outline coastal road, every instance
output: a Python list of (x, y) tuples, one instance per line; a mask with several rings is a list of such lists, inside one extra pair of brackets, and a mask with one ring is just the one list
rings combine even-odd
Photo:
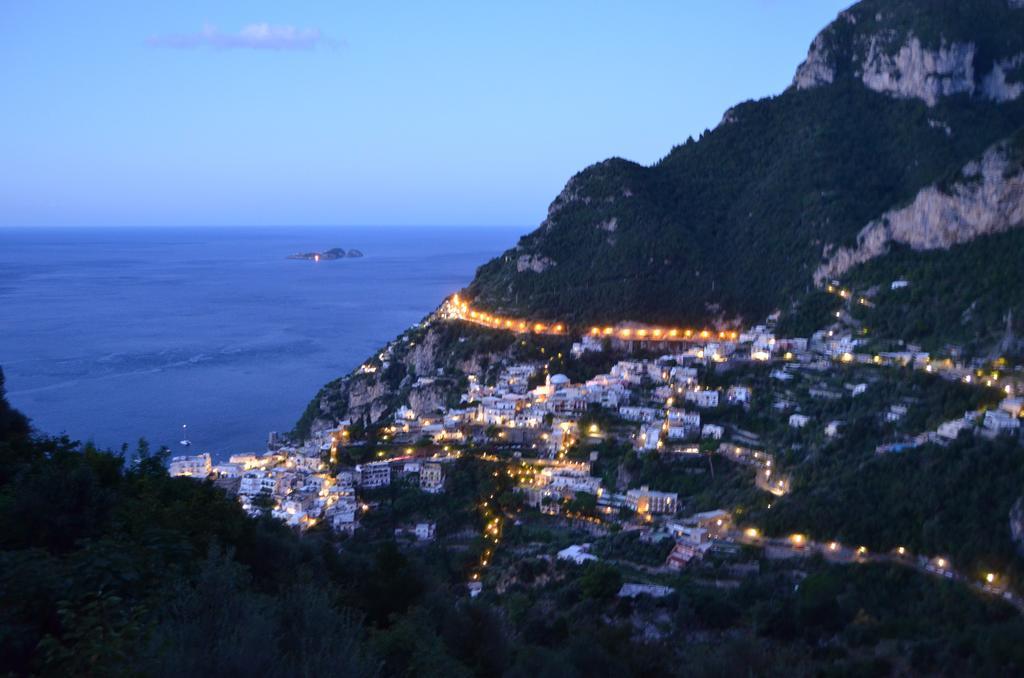
[(783, 558), (804, 557), (819, 554), (829, 562), (839, 564), (864, 564), (877, 563), (892, 564), (913, 569), (924, 574), (961, 583), (981, 593), (997, 597), (1012, 605), (1024, 615), (1024, 599), (1006, 588), (994, 573), (981, 580), (974, 580), (953, 569), (949, 561), (940, 557), (930, 558), (914, 555), (901, 547), (895, 551), (884, 553), (872, 553), (864, 547), (850, 547), (834, 541), (822, 543), (807, 539), (801, 535), (792, 535), (786, 538), (754, 536), (735, 530), (727, 533), (727, 538), (738, 543), (762, 547), (769, 558)]

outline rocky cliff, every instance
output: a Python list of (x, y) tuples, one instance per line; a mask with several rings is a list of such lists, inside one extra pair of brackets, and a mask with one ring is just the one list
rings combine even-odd
[(905, 244), (916, 250), (943, 249), (968, 242), (978, 237), (1024, 226), (1024, 171), (1020, 156), (1020, 139), (997, 143), (978, 160), (970, 162), (962, 169), (958, 180), (949, 187), (932, 185), (919, 192), (910, 205), (889, 211), (863, 228), (858, 235), (856, 246), (835, 248), (830, 244), (825, 247), (826, 262), (815, 271), (814, 278), (818, 285), (829, 279), (839, 277), (854, 266), (886, 254), (893, 243)]
[(489, 370), (521, 349), (514, 335), (443, 321), (434, 314), (387, 344), (381, 351), (350, 374), (325, 385), (311, 402), (295, 429), (298, 438), (305, 438), (312, 432), (334, 427), (341, 420), (363, 421), (371, 425), (387, 418), (401, 405), (407, 405), (420, 415), (431, 415), (457, 403), (467, 384), (467, 375), (487, 375)]
[[(962, 95), (1000, 102), (1015, 100), (1024, 92), (1024, 48), (1019, 35), (1014, 39), (1003, 39), (1004, 30), (1024, 31), (1024, 17), (1019, 0), (972, 0), (972, 8), (980, 11), (977, 15), (949, 3), (863, 2), (842, 13), (837, 21), (815, 39), (803, 64), (798, 69), (792, 85), (800, 90), (829, 85), (844, 77), (855, 78), (871, 90), (896, 97), (918, 99), (933, 107), (943, 98)], [(990, 23), (992, 29), (965, 34), (963, 30)], [(927, 17), (916, 16), (923, 11), (932, 13)], [(979, 15), (988, 21), (978, 21)]]

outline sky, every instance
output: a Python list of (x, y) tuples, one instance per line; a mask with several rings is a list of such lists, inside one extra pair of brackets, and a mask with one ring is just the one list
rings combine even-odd
[(361, 2), (326, 0), (143, 3), (129, 0), (10, 1), (0, 3), (0, 226), (171, 225), (536, 225), (568, 178), (588, 165), (614, 155), (650, 165), (688, 137), (718, 124), (725, 109), (739, 102), (777, 94), (786, 88), (813, 38), (850, 0), (623, 0), (409, 1)]

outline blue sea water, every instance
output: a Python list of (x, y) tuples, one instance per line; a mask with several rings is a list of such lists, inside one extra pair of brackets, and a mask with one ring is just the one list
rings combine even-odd
[[(422, 318), (444, 298), (469, 282), (477, 266), (513, 244), (523, 229), (437, 227), (239, 228), (150, 228), (0, 229), (0, 364), (6, 375), (9, 400), (31, 418), (36, 429), (112, 447), (141, 438), (177, 450), (182, 424), (187, 424), (193, 449), (217, 454), (262, 450), (269, 430), (288, 431), (321, 385), (350, 371), (382, 344)], [(365, 257), (315, 263), (285, 259), (291, 253), (336, 247), (361, 249)]]

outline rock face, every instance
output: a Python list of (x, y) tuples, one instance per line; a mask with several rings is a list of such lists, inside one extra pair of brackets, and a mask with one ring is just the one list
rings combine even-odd
[(825, 33), (820, 33), (815, 39), (811, 46), (806, 60), (798, 67), (792, 84), (799, 90), (804, 90), (833, 83), (836, 76), (836, 70), (832, 64), (833, 58), (830, 52)]
[(888, 53), (887, 47), (879, 36), (873, 36), (869, 43), (861, 77), (863, 84), (874, 91), (885, 93), (901, 98), (917, 98), (934, 107), (941, 98), (958, 94), (973, 94), (977, 88), (974, 71), (974, 62), (976, 47), (973, 43), (955, 43), (930, 50), (923, 47), (919, 39), (913, 36), (894, 54)]
[(547, 257), (535, 255), (520, 255), (517, 260), (517, 271), (521, 273), (527, 271), (531, 271), (535, 273), (541, 273), (557, 263)]
[(967, 242), (979, 236), (1001, 232), (1024, 225), (1024, 172), (1012, 142), (1003, 142), (989, 149), (979, 161), (971, 162), (962, 169), (960, 179), (947, 191), (935, 185), (922, 190), (910, 205), (890, 211), (860, 230), (855, 248), (838, 248), (815, 273), (814, 280), (819, 285), (829, 279), (838, 277), (854, 266), (887, 253), (891, 243), (900, 243), (918, 250), (946, 248)]
[(418, 413), (433, 413), (446, 407), (452, 390), (446, 387), (446, 384), (436, 382), (426, 385), (413, 387), (410, 391), (408, 397), (409, 408)]
[(390, 343), (378, 356), (388, 353), (388, 367), (372, 360), (373, 370), (361, 368), (324, 386), (312, 402), (308, 430), (296, 430), (303, 436), (334, 427), (341, 420), (365, 420), (372, 424), (391, 416), (400, 405), (405, 404), (421, 415), (432, 415), (449, 405), (466, 388), (457, 375), (484, 373), (488, 367), (509, 356), (508, 349), (499, 351), (459, 349), (456, 354), (455, 346), (461, 346), (459, 327), (432, 315), (413, 331), (409, 331)]
[[(880, 3), (864, 2), (840, 14), (838, 19), (815, 38), (805, 61), (797, 70), (792, 85), (801, 90), (829, 85), (844, 77), (856, 79), (869, 89), (898, 98), (919, 99), (931, 107), (948, 96), (967, 95), (998, 102), (1012, 101), (1024, 94), (1024, 74), (1019, 70), (1024, 61), (1024, 46), (1008, 44), (994, 36), (986, 42), (941, 34), (926, 40), (903, 24), (899, 8), (890, 10)], [(1009, 10), (1024, 7), (1024, 0), (1010, 0), (1000, 11), (1016, 23), (1021, 23), (1021, 13)], [(874, 4), (882, 8), (872, 14)], [(992, 20), (997, 23), (1001, 17), (993, 15)]]

